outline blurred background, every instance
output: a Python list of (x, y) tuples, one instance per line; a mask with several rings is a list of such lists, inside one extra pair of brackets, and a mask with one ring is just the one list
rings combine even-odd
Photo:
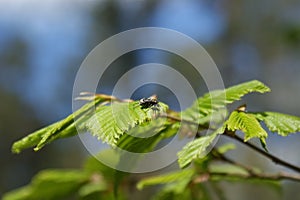
[[(12, 143), (16, 140), (41, 127), (63, 118), (72, 112), (72, 92), (74, 79), (81, 63), (90, 51), (103, 40), (122, 31), (138, 27), (155, 26), (173, 29), (184, 33), (200, 43), (209, 53), (219, 68), (226, 86), (228, 86), (253, 79), (261, 80), (273, 89), (271, 93), (262, 96), (256, 95), (247, 97), (248, 111), (273, 110), (300, 116), (300, 2), (293, 0), (282, 1), (276, 0), (262, 0), (258, 1), (216, 0), (191, 1), (177, 0), (121, 0), (117, 1), (49, 0), (40, 1), (30, 0), (11, 1), (7, 0), (0, 0), (0, 147), (0, 194), (28, 183), (33, 175), (42, 169), (79, 167), (88, 154), (77, 137), (55, 142), (35, 154), (30, 148), (19, 155), (13, 155), (10, 150)], [(194, 71), (180, 58), (164, 52), (146, 50), (126, 54), (112, 64), (107, 72), (107, 77), (102, 80), (103, 84), (99, 92), (111, 93), (116, 80), (127, 71), (136, 65), (151, 62), (163, 63), (178, 68), (184, 74), (190, 74)], [(253, 199), (253, 192), (263, 199), (294, 199), (300, 184), (293, 182), (283, 182), (283, 192), (279, 195), (268, 187), (252, 184), (232, 184), (224, 182), (222, 186), (228, 199)], [(300, 135), (293, 135), (283, 138), (272, 134), (267, 141), (270, 152), (295, 164), (300, 165), (299, 149)], [(249, 149), (239, 146), (242, 150), (230, 155), (246, 163), (263, 168), (271, 172), (280, 169), (263, 158), (258, 156)], [(140, 98), (146, 95), (156, 93), (174, 109), (178, 109), (178, 102), (168, 90), (155, 86), (146, 86), (134, 93), (133, 98)], [(191, 83), (200, 95), (207, 87), (196, 79)]]

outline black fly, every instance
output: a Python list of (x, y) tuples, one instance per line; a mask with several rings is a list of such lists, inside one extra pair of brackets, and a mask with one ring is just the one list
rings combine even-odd
[(142, 109), (150, 108), (150, 107), (154, 110), (159, 110), (158, 107), (160, 107), (158, 103), (159, 103), (157, 99), (157, 97), (158, 96), (154, 95), (148, 98), (144, 98), (140, 99), (139, 104), (140, 105)]

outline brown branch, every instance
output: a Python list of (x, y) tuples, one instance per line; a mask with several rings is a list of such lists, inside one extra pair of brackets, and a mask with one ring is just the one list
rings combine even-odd
[(211, 128), (205, 125), (202, 125), (196, 122), (180, 118), (172, 115), (166, 114), (162, 113), (164, 114), (160, 114), (160, 118), (161, 117), (167, 118), (174, 121), (181, 122), (193, 125), (198, 126), (198, 128), (206, 129), (210, 129)]
[(254, 150), (260, 154), (271, 160), (276, 164), (284, 166), (300, 173), (300, 167), (296, 166), (281, 159), (277, 157), (272, 155), (265, 151), (252, 144), (248, 142), (246, 142), (241, 138), (236, 135), (231, 133), (227, 131), (225, 131), (225, 133), (223, 135), (227, 136), (245, 145)]
[(280, 180), (290, 180), (299, 182), (300, 180), (300, 175), (291, 174), (287, 173), (281, 172), (277, 174), (257, 174), (259, 173), (251, 174), (245, 174), (231, 173), (233, 174), (228, 173), (210, 172), (209, 174), (210, 176), (215, 175), (224, 176), (229, 177), (227, 176), (234, 177), (248, 179), (258, 179), (279, 181)]
[[(272, 155), (267, 152), (248, 142), (246, 142), (235, 134), (234, 132), (230, 132), (226, 130), (225, 131), (223, 135), (227, 136), (247, 146), (255, 151), (260, 154), (271, 160), (275, 163), (284, 166), (300, 173), (300, 167), (296, 166), (281, 159)], [(199, 123), (192, 121), (180, 118), (177, 118), (179, 117), (168, 114), (160, 114), (160, 117), (164, 117), (174, 121), (181, 122), (198, 126), (198, 128), (205, 129), (212, 129), (208, 126), (199, 124)], [(100, 94), (83, 93), (80, 95), (89, 95), (84, 97), (80, 97), (77, 99), (82, 99), (86, 100), (90, 98), (95, 98), (95, 96), (109, 100), (113, 101), (126, 102), (131, 102), (132, 100), (130, 99), (122, 100), (112, 96)], [(278, 177), (284, 177), (282, 174)]]
[[(271, 160), (276, 164), (281, 165), (298, 172), (299, 174), (300, 172), (300, 167), (297, 166), (287, 162), (277, 157), (272, 155), (256, 146), (248, 142), (246, 142), (235, 134), (234, 132), (230, 132), (226, 130), (224, 130), (226, 131), (222, 134), (240, 142), (241, 143), (256, 151), (258, 153)], [(201, 128), (207, 129), (210, 127), (205, 126), (201, 126), (195, 122), (183, 119), (181, 119), (175, 116), (164, 114), (166, 115), (161, 115), (161, 117), (165, 117), (172, 120), (180, 122), (182, 122), (190, 124), (197, 125)]]
[(213, 149), (212, 152), (212, 154), (215, 158), (228, 163), (239, 167), (245, 170), (250, 174), (255, 174), (255, 170), (251, 167), (248, 166), (241, 163), (239, 163), (218, 152), (216, 149)]
[[(243, 178), (254, 178), (259, 179), (278, 180), (283, 180), (283, 179), (295, 181), (300, 181), (300, 175), (282, 172), (280, 172), (277, 174), (269, 174), (259, 173), (257, 172), (252, 168), (241, 163), (239, 163), (233, 160), (222, 154), (221, 154), (215, 150), (213, 152), (214, 157), (228, 163), (239, 167), (247, 171), (248, 175), (242, 175), (246, 177)], [(232, 175), (230, 174), (226, 174), (230, 176)], [(234, 176), (238, 174), (234, 174), (233, 174)], [(241, 176), (240, 175), (240, 174), (237, 175)]]

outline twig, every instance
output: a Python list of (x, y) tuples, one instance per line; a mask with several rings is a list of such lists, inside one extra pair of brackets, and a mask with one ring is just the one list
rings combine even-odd
[(277, 174), (265, 174), (259, 173), (249, 174), (235, 173), (215, 172), (206, 172), (206, 173), (198, 175), (193, 179), (192, 183), (196, 184), (208, 181), (212, 176), (216, 176), (233, 177), (244, 179), (256, 179), (271, 180), (275, 181), (284, 180), (288, 180), (300, 182), (300, 175), (292, 174), (281, 172), (280, 172)]
[[(254, 150), (260, 154), (271, 160), (276, 164), (284, 166), (300, 173), (300, 167), (296, 166), (281, 159), (272, 155), (265, 151), (248, 142), (246, 142), (242, 139), (237, 136), (234, 132), (229, 132), (225, 130), (224, 135), (236, 140)], [(190, 124), (198, 125), (200, 128), (204, 128), (209, 129), (207, 128), (209, 127), (200, 125), (195, 122), (183, 119), (181, 119), (171, 115), (162, 115), (160, 116), (165, 117), (175, 121), (182, 122)]]
[[(278, 174), (268, 174), (258, 173), (252, 168), (243, 164), (237, 162), (229, 158), (224, 155), (219, 153), (216, 151), (214, 151), (215, 157), (220, 159), (221, 160), (231, 164), (239, 167), (247, 171), (248, 173), (248, 175), (242, 175), (246, 178), (257, 178), (262, 179), (277, 180), (288, 179), (286, 180), (300, 181), (300, 175), (287, 173), (283, 172), (279, 172)], [(232, 174), (227, 174), (227, 175), (232, 176)], [(233, 174), (235, 176), (238, 174)], [(240, 174), (237, 175), (241, 176)], [(212, 173), (211, 173), (209, 174), (214, 174)], [(224, 174), (225, 176), (225, 173)]]
[(248, 142), (246, 142), (241, 138), (234, 134), (230, 133), (229, 133), (225, 131), (225, 133), (223, 135), (227, 136), (237, 141), (238, 141), (243, 144), (254, 150), (267, 158), (271, 160), (275, 163), (289, 168), (300, 173), (300, 169), (299, 167), (285, 161), (280, 159), (280, 158), (274, 156), (263, 150), (252, 144)]
[(255, 170), (252, 168), (248, 166), (241, 163), (239, 163), (231, 159), (224, 155), (219, 153), (217, 150), (213, 149), (212, 154), (215, 158), (228, 163), (239, 167), (245, 170), (250, 174), (255, 174)]
[(256, 179), (273, 180), (290, 180), (299, 182), (300, 180), (300, 175), (285, 173), (281, 172), (277, 174), (257, 174), (259, 173), (252, 174), (246, 174), (230, 173), (210, 172), (209, 174), (210, 176), (215, 175), (230, 177), (235, 177), (249, 179)]
[[(224, 135), (236, 140), (254, 150), (260, 154), (271, 160), (275, 163), (284, 166), (300, 173), (300, 167), (296, 166), (270, 154), (267, 152), (263, 150), (248, 142), (246, 142), (242, 139), (237, 136), (234, 132), (230, 132), (225, 130)], [(160, 117), (164, 117), (174, 121), (181, 122), (198, 126), (198, 128), (207, 129), (214, 130), (208, 126), (199, 124), (196, 122), (184, 119), (179, 118), (175, 116), (168, 114), (161, 114)], [(80, 97), (77, 99), (81, 99), (86, 100), (90, 98), (95, 98), (95, 96), (106, 99), (107, 100), (123, 102), (128, 102), (133, 101), (129, 99), (127, 100), (122, 100), (112, 96), (100, 94), (83, 93), (80, 95), (88, 95), (90, 96)], [(280, 175), (282, 176), (277, 175), (276, 177), (278, 178), (285, 177), (285, 176)], [(290, 176), (286, 176), (287, 179)]]
[(131, 99), (120, 99), (114, 96), (103, 94), (96, 94), (89, 92), (81, 92), (79, 97), (76, 97), (75, 100), (80, 100), (91, 101), (95, 99), (96, 98), (100, 98), (106, 100), (104, 101), (109, 101), (126, 102), (133, 102), (133, 100)]
[(197, 126), (200, 128), (205, 129), (211, 129), (208, 126), (202, 125), (196, 122), (180, 118), (177, 117), (172, 115), (166, 114), (162, 113), (164, 114), (160, 114), (160, 117), (162, 117), (170, 119), (174, 121), (181, 122)]

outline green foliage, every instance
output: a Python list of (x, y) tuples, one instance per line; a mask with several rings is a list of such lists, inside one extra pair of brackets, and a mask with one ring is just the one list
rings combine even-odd
[(257, 119), (264, 122), (270, 131), (275, 132), (282, 136), (286, 136), (290, 134), (291, 133), (295, 133), (300, 131), (300, 118), (298, 117), (280, 113), (274, 112), (263, 112), (259, 113), (253, 113)]
[[(98, 137), (98, 139), (111, 145), (114, 146), (118, 143), (117, 142), (121, 135), (138, 125), (151, 120), (155, 117), (157, 111), (150, 108), (142, 109), (138, 101), (133, 102), (125, 103), (117, 103), (119, 102), (114, 103), (109, 106), (103, 106), (98, 108), (95, 114), (91, 118), (87, 120), (86, 125), (89, 131), (94, 135)], [(159, 112), (164, 112), (167, 110), (167, 106), (160, 102)]]
[(218, 135), (224, 132), (224, 128), (222, 127), (210, 134), (196, 139), (190, 142), (186, 145), (183, 148), (177, 155), (178, 155), (178, 162), (180, 167), (183, 168), (189, 165), (194, 159), (203, 157), (204, 155), (205, 157), (206, 150), (209, 146), (214, 140)]
[[(194, 174), (195, 173), (193, 169), (186, 169), (184, 170), (172, 172), (164, 175), (155, 176), (153, 177), (149, 177), (145, 179), (144, 179), (137, 184), (137, 188), (140, 190), (147, 186), (162, 184), (172, 183), (181, 182), (186, 179), (189, 182)], [(182, 189), (182, 188), (178, 186), (177, 190), (178, 189), (180, 193)]]
[(33, 179), (30, 185), (16, 190), (9, 193), (4, 196), (2, 200), (41, 200), (39, 199), (51, 200), (62, 199), (71, 196), (73, 196), (84, 183), (88, 182), (89, 177), (87, 173), (83, 173), (79, 170), (45, 170), (37, 174)]
[[(108, 101), (106, 98), (96, 97), (95, 100), (88, 103), (68, 117), (58, 122), (36, 131), (20, 140), (15, 142), (12, 147), (12, 151), (15, 153), (19, 153), (24, 149), (35, 146), (34, 150), (38, 151), (47, 144), (57, 139), (73, 136), (87, 129), (94, 135), (111, 145), (115, 145), (119, 137), (125, 132), (139, 124), (153, 119), (157, 113), (166, 111), (168, 107), (164, 103), (160, 103), (159, 111), (155, 111), (150, 108), (146, 109), (142, 109), (138, 102), (122, 103), (113, 103), (107, 106), (103, 103)], [(76, 121), (73, 121), (75, 117)]]
[(199, 98), (191, 107), (182, 112), (183, 119), (193, 120), (201, 124), (205, 124), (209, 122), (212, 116), (214, 120), (219, 117), (223, 121), (226, 116), (226, 110), (225, 106), (241, 99), (245, 95), (249, 93), (256, 92), (263, 93), (271, 91), (268, 87), (259, 81), (255, 80), (244, 83), (230, 87), (224, 90), (218, 90), (212, 91)]
[(228, 120), (225, 122), (227, 130), (235, 132), (236, 130), (240, 130), (244, 132), (245, 136), (244, 135), (244, 140), (245, 142), (252, 138), (259, 138), (264, 148), (266, 145), (266, 139), (268, 135), (266, 131), (262, 128), (260, 124), (257, 120), (254, 115), (246, 113), (242, 111), (233, 111), (230, 116)]
[(157, 143), (162, 141), (163, 139), (168, 138), (176, 134), (178, 130), (179, 129), (175, 126), (177, 125), (172, 124), (164, 119), (165, 118), (160, 118), (158, 119), (150, 122), (144, 123), (139, 126), (137, 126), (125, 134), (118, 140), (117, 145), (119, 147), (124, 150), (137, 153), (145, 153), (151, 151), (157, 144)]
[(167, 174), (150, 177), (144, 179), (137, 184), (137, 188), (140, 190), (144, 188), (144, 187), (158, 185), (163, 184), (164, 186), (160, 192), (154, 197), (155, 200), (170, 199), (190, 199), (190, 191), (186, 189), (188, 185), (192, 179), (196, 172), (192, 169), (186, 169), (179, 171), (171, 172)]
[(217, 152), (220, 154), (224, 154), (229, 151), (232, 150), (233, 150), (237, 147), (232, 143), (227, 143), (223, 145), (216, 148)]
[(15, 153), (19, 153), (23, 150), (30, 147), (36, 146), (34, 150), (37, 151), (41, 149), (44, 145), (52, 141), (57, 139), (62, 138), (73, 136), (77, 134), (75, 123), (73, 118), (76, 118), (78, 124), (77, 128), (83, 129), (83, 122), (86, 121), (87, 117), (90, 113), (93, 107), (102, 103), (106, 100), (102, 98), (95, 98), (95, 101), (92, 101), (86, 104), (81, 108), (75, 112), (64, 119), (46, 127), (36, 131), (27, 136), (20, 140), (14, 143), (11, 150)]
[[(246, 94), (254, 92), (263, 93), (271, 90), (261, 82), (254, 80), (221, 90), (212, 91), (197, 99), (191, 107), (181, 112), (170, 111), (167, 104), (159, 102), (157, 107), (150, 106), (142, 108), (138, 101), (123, 101), (111, 96), (103, 95), (96, 95), (93, 101), (89, 102), (71, 115), (64, 119), (51, 125), (36, 131), (13, 144), (12, 151), (17, 154), (26, 148), (33, 147), (35, 151), (39, 150), (47, 144), (57, 139), (73, 136), (81, 132), (88, 131), (102, 141), (112, 146), (113, 148), (100, 152), (98, 156), (107, 159), (115, 166), (128, 165), (129, 170), (134, 168), (144, 153), (151, 152), (160, 144), (179, 133), (181, 137), (191, 135), (196, 132), (198, 137), (184, 146), (177, 154), (180, 168), (185, 168), (178, 171), (146, 178), (138, 181), (137, 188), (141, 190), (148, 186), (162, 185), (160, 191), (154, 195), (153, 199), (159, 200), (188, 199), (212, 199), (203, 182), (211, 181), (215, 183), (221, 181), (237, 181), (241, 182), (251, 180), (278, 186), (278, 182), (275, 176), (266, 175), (262, 172), (227, 159), (224, 155), (230, 150), (236, 149), (234, 145), (229, 143), (209, 151), (211, 146), (219, 135), (224, 134), (232, 138), (237, 139), (236, 131), (242, 131), (244, 135), (244, 143), (253, 138), (258, 138), (265, 149), (268, 134), (262, 127), (260, 122), (264, 123), (269, 130), (283, 136), (300, 131), (300, 118), (280, 113), (270, 112), (259, 112), (255, 113), (247, 112), (240, 108), (231, 112), (227, 111), (227, 105), (239, 100)], [(45, 170), (35, 176), (29, 185), (10, 192), (4, 195), (3, 200), (60, 199), (73, 198), (85, 200), (102, 199), (126, 199), (124, 191), (124, 182), (130, 178), (129, 174), (106, 166), (93, 157), (88, 159), (82, 170)], [(131, 158), (119, 149), (140, 154)], [(201, 136), (202, 130), (209, 131), (207, 135)], [(261, 150), (263, 155), (268, 157), (268, 153)], [(187, 168), (192, 162), (195, 164)], [(295, 166), (290, 168), (298, 170)], [(282, 162), (284, 166), (290, 167)]]

